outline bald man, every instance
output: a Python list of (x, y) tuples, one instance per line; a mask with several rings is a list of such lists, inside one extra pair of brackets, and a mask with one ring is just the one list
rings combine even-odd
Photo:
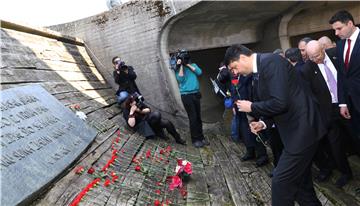
[(326, 36), (324, 36), (320, 38), (319, 37), (318, 41), (325, 50), (328, 49), (336, 47), (330, 38)]
[[(343, 175), (336, 181), (336, 187), (343, 187), (352, 177), (352, 173), (344, 151), (342, 149), (341, 136), (343, 132), (340, 126), (345, 124), (343, 119), (340, 114), (338, 102), (337, 85), (337, 74), (336, 57), (336, 48), (333, 48), (326, 50), (321, 46), (320, 42), (312, 40), (306, 45), (306, 52), (310, 60), (305, 65), (301, 71), (304, 78), (309, 84), (312, 91), (320, 107), (320, 113), (327, 127), (327, 132), (326, 136), (319, 145), (318, 151), (315, 157), (315, 162), (320, 169), (320, 173), (316, 180), (321, 181), (326, 181), (331, 174), (332, 166), (330, 163), (335, 162), (338, 169)], [(332, 154), (326, 154), (326, 151), (330, 152)], [(325, 157), (332, 157), (335, 159), (330, 159)]]

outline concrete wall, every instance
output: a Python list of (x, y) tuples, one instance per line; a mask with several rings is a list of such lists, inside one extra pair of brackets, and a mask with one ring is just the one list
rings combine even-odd
[(113, 80), (112, 73), (113, 70), (111, 62), (112, 57), (118, 55), (129, 65), (133, 65), (138, 75), (137, 82), (140, 90), (149, 104), (156, 106), (158, 109), (174, 113), (180, 106), (175, 104), (174, 98), (168, 88), (167, 78), (159, 64), (160, 58), (159, 52), (160, 48), (159, 39), (160, 31), (165, 21), (175, 14), (196, 3), (196, 1), (186, 1), (182, 2), (168, 1), (135, 1), (130, 2), (98, 15), (70, 23), (49, 27), (52, 29), (71, 36), (75, 36), (83, 39), (88, 47), (90, 54), (94, 60), (94, 62), (102, 73), (105, 79), (115, 88), (117, 88)]

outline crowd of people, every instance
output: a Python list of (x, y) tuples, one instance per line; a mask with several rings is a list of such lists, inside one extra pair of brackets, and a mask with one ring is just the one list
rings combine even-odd
[[(222, 88), (230, 93), (233, 116), (231, 127), (231, 136), (234, 141), (243, 142), (246, 147), (246, 153), (241, 159), (245, 161), (256, 159), (256, 166), (261, 167), (269, 162), (265, 142), (269, 142), (274, 158), (274, 168), (270, 176), (272, 180), (272, 205), (294, 205), (295, 201), (302, 205), (321, 205), (314, 190), (311, 172), (313, 162), (320, 172), (315, 179), (320, 182), (327, 181), (335, 168), (342, 173), (336, 181), (336, 187), (343, 187), (354, 177), (347, 158), (348, 154), (360, 154), (360, 36), (352, 15), (347, 11), (339, 11), (330, 18), (329, 23), (340, 40), (334, 44), (326, 35), (317, 40), (307, 37), (300, 40), (297, 48), (290, 48), (283, 52), (280, 48), (271, 53), (256, 53), (241, 44), (233, 45), (227, 49), (217, 79)], [(165, 127), (178, 144), (186, 144), (170, 121), (162, 118), (160, 113), (152, 110), (144, 104), (135, 82), (136, 75), (132, 67), (126, 65), (118, 57), (114, 57), (114, 77), (119, 86), (117, 93), (118, 103), (125, 103), (123, 115), (128, 125), (147, 138), (157, 136), (165, 138), (163, 130)], [(182, 101), (189, 120), (189, 128), (193, 146), (199, 148), (209, 145), (203, 133), (201, 115), (201, 97), (198, 78), (203, 73), (198, 64), (192, 63), (188, 51), (179, 51), (174, 57), (172, 62)]]

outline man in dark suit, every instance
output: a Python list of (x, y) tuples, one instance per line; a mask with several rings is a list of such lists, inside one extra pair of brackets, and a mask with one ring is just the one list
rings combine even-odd
[[(338, 102), (337, 77), (336, 48), (332, 48), (325, 51), (319, 41), (311, 41), (307, 44), (306, 51), (310, 60), (306, 63), (301, 71), (304, 79), (309, 86), (320, 107), (321, 115), (328, 130), (326, 137), (319, 146), (315, 161), (320, 170), (320, 174), (317, 179), (320, 181), (325, 181), (330, 176), (332, 168), (331, 167), (332, 157), (342, 175), (336, 182), (336, 186), (341, 187), (345, 185), (352, 177), (352, 173), (345, 153), (342, 148), (342, 129), (340, 126), (344, 123), (340, 115)], [(329, 146), (329, 151), (325, 150), (327, 145)]]
[(255, 102), (240, 100), (236, 103), (240, 111), (249, 112), (256, 116), (262, 118), (266, 121), (251, 122), (250, 126), (253, 132), (256, 133), (275, 123), (278, 128), (282, 142), (285, 146), (277, 166), (273, 174), (272, 183), (272, 205), (294, 205), (295, 200), (301, 205), (322, 205), (317, 198), (313, 186), (310, 167), (320, 139), (324, 136), (326, 131), (321, 119), (319, 112), (314, 102), (305, 92), (299, 81), (298, 75), (291, 65), (286, 59), (274, 54), (257, 54), (242, 45), (234, 45), (227, 49), (225, 56), (225, 62), (231, 68), (232, 72), (247, 75), (252, 73), (255, 76), (254, 83), (259, 101)]
[(360, 148), (360, 73), (360, 41), (359, 28), (355, 26), (354, 20), (351, 14), (347, 11), (338, 11), (329, 21), (335, 31), (335, 33), (341, 40), (337, 42), (336, 46), (337, 50), (337, 58), (339, 66), (338, 79), (338, 87), (340, 112), (343, 117), (351, 120), (355, 143), (358, 144), (356, 148)]

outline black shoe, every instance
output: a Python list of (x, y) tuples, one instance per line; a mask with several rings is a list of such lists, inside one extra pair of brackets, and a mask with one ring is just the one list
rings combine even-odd
[(186, 145), (186, 141), (180, 138), (179, 138), (175, 140), (176, 142), (177, 143), (182, 145)]
[(337, 178), (336, 184), (335, 182), (336, 187), (340, 188), (344, 186), (352, 179), (352, 175), (350, 174), (343, 174), (338, 180)]
[(198, 140), (193, 143), (194, 147), (199, 148), (200, 148), (204, 147), (204, 143), (200, 140)]
[(315, 179), (319, 182), (323, 182), (327, 181), (330, 177), (332, 173), (331, 170), (321, 170), (319, 174)]
[(255, 158), (255, 155), (247, 152), (241, 159), (243, 161), (247, 161)]
[(209, 146), (210, 144), (210, 143), (205, 137), (203, 140), (202, 138), (202, 142), (205, 146)]
[(260, 167), (264, 166), (269, 163), (269, 160), (267, 156), (262, 156), (258, 158), (256, 162), (256, 167)]

